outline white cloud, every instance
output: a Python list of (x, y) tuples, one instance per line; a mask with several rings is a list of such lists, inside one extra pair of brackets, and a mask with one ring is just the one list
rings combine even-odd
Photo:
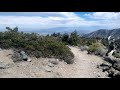
[(113, 20), (120, 19), (120, 13), (118, 12), (119, 13), (111, 12), (95, 12), (91, 14), (87, 14), (85, 15), (91, 17), (89, 18), (98, 19), (112, 19)]
[(105, 28), (103, 27), (110, 29), (116, 28), (120, 28), (120, 12), (114, 13), (116, 12), (93, 12), (95, 13), (85, 14), (85, 16), (86, 16), (91, 20), (90, 23), (92, 21), (96, 23), (96, 25), (102, 27), (100, 28)]
[(94, 27), (109, 28), (120, 28), (120, 13), (108, 12), (96, 12), (88, 14), (86, 14), (84, 15), (88, 18), (87, 19), (84, 17), (79, 16), (76, 14), (72, 12), (15, 12), (11, 13), (13, 12), (7, 13), (8, 12), (4, 13), (0, 12), (0, 26), (5, 26), (3, 27), (10, 26), (14, 27), (16, 26), (26, 28), (39, 28), (39, 29), (59, 27), (92, 27), (96, 26)]
[[(46, 28), (59, 27), (70, 26), (74, 26), (75, 24), (79, 24), (76, 22), (83, 21), (84, 21), (84, 19), (71, 12), (44, 12), (36, 13), (32, 12), (34, 13), (28, 13), (32, 15), (34, 16), (32, 16), (25, 16), (26, 13), (14, 13), (14, 16), (13, 14), (10, 16), (0, 16), (0, 25), (5, 26), (17, 26), (26, 27), (30, 26), (28, 27), (41, 28)], [(34, 15), (34, 14), (38, 14), (39, 15), (35, 16)], [(21, 16), (20, 16), (17, 14), (21, 14)]]

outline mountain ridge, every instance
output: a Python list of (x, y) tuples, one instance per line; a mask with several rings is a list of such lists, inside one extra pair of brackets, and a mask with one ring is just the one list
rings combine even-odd
[(110, 36), (113, 38), (118, 39), (120, 39), (120, 28), (116, 28), (118, 29), (109, 29), (111, 30), (105, 29), (100, 29), (96, 31), (94, 31), (88, 34), (86, 34), (82, 37), (91, 38), (106, 38)]

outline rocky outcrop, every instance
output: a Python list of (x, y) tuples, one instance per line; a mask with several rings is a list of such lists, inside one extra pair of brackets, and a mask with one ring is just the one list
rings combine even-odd
[(108, 64), (104, 63), (103, 63), (100, 65), (96, 67), (99, 68), (103, 70), (103, 72), (107, 72), (108, 73), (108, 77), (113, 77), (111, 78), (115, 77), (120, 78), (120, 59), (118, 58), (113, 57), (112, 55), (113, 51), (111, 51), (108, 55), (107, 60), (104, 56), (105, 60), (109, 61), (108, 62)]
[(116, 61), (113, 65), (113, 69), (114, 68), (119, 71), (120, 71), (120, 61)]

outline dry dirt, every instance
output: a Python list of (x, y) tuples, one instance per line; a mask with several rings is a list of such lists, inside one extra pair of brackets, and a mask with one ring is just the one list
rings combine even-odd
[[(100, 57), (93, 55), (88, 55), (86, 51), (79, 51), (81, 50), (77, 47), (72, 47), (70, 46), (71, 51), (73, 52), (75, 56), (74, 61), (76, 61), (72, 64), (66, 64), (65, 62), (57, 60), (58, 59), (50, 58), (41, 58), (37, 59), (33, 57), (31, 58), (32, 60), (31, 62), (23, 61), (21, 61), (16, 63), (15, 64), (11, 58), (11, 55), (7, 56), (8, 54), (12, 54), (14, 52), (11, 50), (1, 50), (0, 53), (0, 62), (2, 62), (12, 64), (12, 67), (5, 69), (0, 69), (0, 78), (107, 78), (106, 73), (102, 72), (102, 70), (97, 68), (97, 65), (99, 65), (105, 61), (100, 58)], [(54, 61), (58, 63), (57, 65), (50, 63), (50, 61)]]

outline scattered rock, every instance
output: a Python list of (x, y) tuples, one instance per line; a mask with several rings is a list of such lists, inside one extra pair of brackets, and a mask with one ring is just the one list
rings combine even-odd
[(114, 74), (115, 77), (118, 76), (120, 77), (120, 72), (116, 70), (116, 72)]
[(110, 69), (111, 66), (108, 64), (108, 65), (104, 63), (103, 63), (100, 65), (96, 67), (99, 68), (103, 70), (103, 72), (104, 72)]
[(113, 65), (114, 68), (120, 71), (120, 61), (116, 61)]
[(109, 78), (110, 77), (114, 77), (116, 72), (118, 71), (116, 70), (112, 67), (107, 71), (108, 73)]
[(57, 65), (59, 60), (57, 59), (50, 59), (49, 62), (55, 65)]
[(116, 63), (113, 63), (113, 65), (110, 63), (102, 63), (102, 64), (97, 66), (97, 68), (99, 68), (103, 70), (103, 72), (105, 72), (108, 77), (112, 78), (117, 77), (117, 78), (120, 77), (120, 61), (116, 61)]
[(103, 64), (111, 67), (112, 65), (112, 64), (108, 62), (103, 62), (105, 63)]
[(50, 63), (47, 65), (50, 67), (54, 67), (54, 64)]

